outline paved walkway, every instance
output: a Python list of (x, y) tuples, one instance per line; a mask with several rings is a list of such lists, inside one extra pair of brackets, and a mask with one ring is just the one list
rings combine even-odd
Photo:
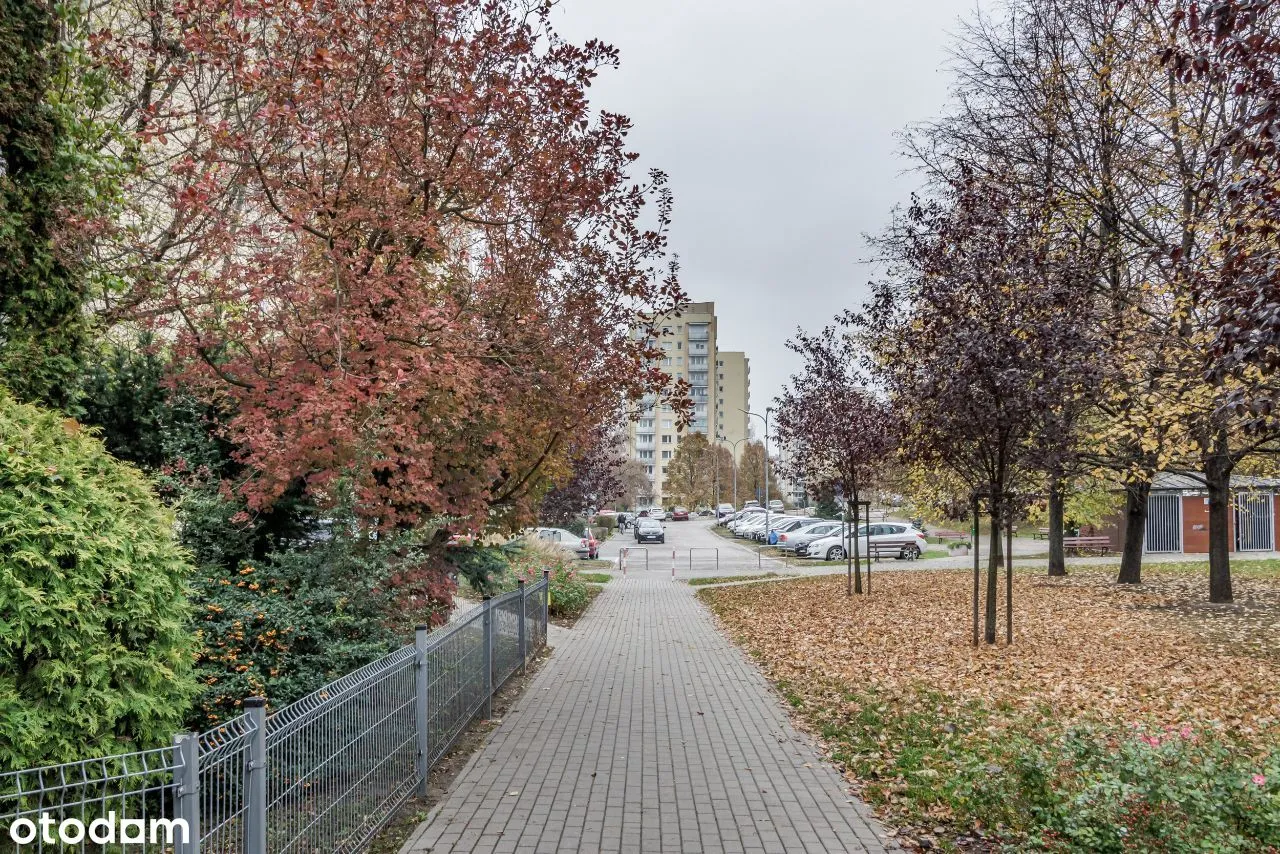
[(405, 845), (401, 852), (508, 852), (671, 852), (681, 854), (724, 852), (853, 852), (886, 850), (867, 808), (850, 796), (840, 775), (819, 758), (811, 741), (794, 730), (781, 703), (756, 667), (716, 629), (689, 587), (657, 571), (615, 579), (537, 675), (525, 694), (455, 781), (445, 800)]

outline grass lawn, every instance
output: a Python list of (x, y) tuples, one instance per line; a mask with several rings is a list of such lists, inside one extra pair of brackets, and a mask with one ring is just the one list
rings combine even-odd
[(1028, 571), (1015, 572), (1015, 644), (974, 649), (970, 642), (971, 575), (963, 570), (878, 574), (871, 597), (846, 598), (841, 576), (700, 591), (732, 635), (754, 656), (863, 793), (904, 838), (947, 849), (1101, 851), (1280, 851), (1280, 587), (1273, 567), (1249, 567), (1240, 562), (1234, 605), (1208, 605), (1204, 574), (1192, 565), (1149, 564), (1142, 586), (1124, 589), (1112, 583), (1113, 569), (1077, 567), (1063, 580)]
[(750, 581), (782, 577), (779, 573), (769, 572), (769, 573), (745, 575), (696, 578), (688, 579), (687, 583), (692, 586), (700, 586), (733, 582)]
[(578, 567), (591, 568), (614, 568), (614, 562), (609, 560), (597, 559), (587, 559), (585, 560), (581, 560), (577, 565)]
[(603, 584), (607, 583), (613, 579), (612, 575), (605, 573), (582, 572), (580, 571), (576, 573), (577, 579), (590, 583), (597, 584)]

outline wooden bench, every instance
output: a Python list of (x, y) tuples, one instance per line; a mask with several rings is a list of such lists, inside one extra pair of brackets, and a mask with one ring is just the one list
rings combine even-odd
[(1110, 536), (1075, 536), (1063, 538), (1063, 547), (1065, 552), (1069, 554), (1093, 554), (1106, 555), (1111, 551)]
[(1032, 537), (1034, 539), (1049, 539), (1050, 530), (1048, 527), (1040, 527)]
[(930, 536), (940, 539), (966, 539), (969, 535), (966, 533), (950, 530), (937, 530), (930, 533)]
[(901, 542), (872, 542), (868, 544), (869, 556), (877, 560), (883, 557), (889, 557), (895, 559), (899, 558), (909, 543)]

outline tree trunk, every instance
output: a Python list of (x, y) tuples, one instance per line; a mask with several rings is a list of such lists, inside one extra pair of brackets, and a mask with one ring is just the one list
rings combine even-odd
[(1148, 513), (1148, 502), (1151, 484), (1149, 478), (1136, 481), (1130, 481), (1126, 485), (1125, 540), (1117, 583), (1130, 584), (1140, 584), (1145, 536)]
[(854, 577), (854, 593), (863, 594), (863, 588), (861, 566), (861, 560), (858, 530), (860, 526), (860, 509), (859, 496), (855, 490), (853, 506), (853, 524), (850, 532), (851, 538), (849, 548), (852, 558)]
[(1048, 571), (1049, 576), (1067, 576), (1063, 543), (1064, 528), (1064, 485), (1062, 475), (1055, 473), (1050, 477), (1048, 497), (1049, 558)]
[(846, 535), (842, 540), (844, 547), (847, 566), (846, 596), (853, 596), (853, 551), (851, 541), (847, 535), (852, 529), (852, 505), (847, 501), (842, 523), (841, 532)]
[(989, 509), (991, 525), (987, 575), (984, 632), (984, 640), (993, 645), (996, 641), (996, 629), (998, 582), (998, 574), (1001, 567), (1003, 554), (1001, 530), (1003, 521), (1001, 502), (998, 498), (993, 498)]
[(1231, 603), (1233, 599), (1230, 565), (1230, 511), (1231, 501), (1230, 478), (1233, 465), (1229, 456), (1226, 433), (1222, 429), (1216, 437), (1211, 451), (1204, 459), (1206, 483), (1209, 499), (1209, 571), (1210, 603)]

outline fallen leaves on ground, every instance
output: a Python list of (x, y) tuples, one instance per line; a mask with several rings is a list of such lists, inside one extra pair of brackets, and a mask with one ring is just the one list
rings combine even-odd
[[(1060, 721), (1086, 717), (1126, 723), (1191, 723), (1248, 735), (1277, 731), (1280, 712), (1280, 671), (1275, 660), (1280, 624), (1280, 585), (1262, 579), (1237, 581), (1237, 605), (1205, 605), (1204, 580), (1149, 571), (1146, 584), (1136, 587), (1115, 585), (1109, 573), (1078, 571), (1066, 578), (1014, 573), (1014, 645), (971, 646), (972, 576), (964, 571), (878, 573), (872, 596), (846, 597), (841, 576), (719, 589), (703, 593), (728, 627), (760, 659), (772, 677), (795, 687), (837, 683), (896, 694), (921, 687), (1017, 714), (1049, 708)], [(1002, 575), (999, 638), (1004, 637)]]

